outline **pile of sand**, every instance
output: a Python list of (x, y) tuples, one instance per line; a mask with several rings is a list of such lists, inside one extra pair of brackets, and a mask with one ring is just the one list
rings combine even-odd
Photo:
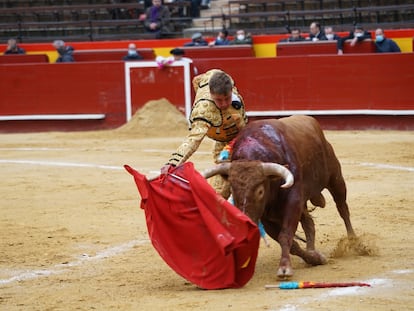
[(186, 135), (188, 131), (188, 123), (184, 115), (173, 105), (166, 99), (162, 98), (163, 99), (149, 101), (140, 109), (136, 111), (129, 122), (115, 130), (115, 132), (125, 134), (134, 134), (134, 136), (153, 137), (178, 136)]

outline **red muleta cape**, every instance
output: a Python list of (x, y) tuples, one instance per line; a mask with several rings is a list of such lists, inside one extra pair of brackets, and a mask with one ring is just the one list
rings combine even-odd
[(141, 196), (141, 208), (145, 211), (148, 233), (154, 247), (166, 263), (177, 273), (187, 280), (201, 288), (208, 289), (238, 288), (244, 286), (253, 276), (258, 252), (260, 236), (257, 226), (244, 214), (218, 194), (195, 169), (192, 162), (187, 162), (175, 168), (171, 167), (169, 172), (149, 182), (145, 176), (127, 165), (123, 166), (133, 176)]

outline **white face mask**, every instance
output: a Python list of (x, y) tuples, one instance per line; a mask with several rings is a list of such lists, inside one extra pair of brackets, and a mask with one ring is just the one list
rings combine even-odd
[(237, 40), (242, 41), (245, 39), (245, 36), (241, 34), (239, 35), (237, 35)]
[(354, 36), (357, 37), (362, 37), (363, 35), (363, 33), (354, 33)]
[(327, 39), (329, 40), (333, 40), (334, 36), (333, 34), (326, 34)]

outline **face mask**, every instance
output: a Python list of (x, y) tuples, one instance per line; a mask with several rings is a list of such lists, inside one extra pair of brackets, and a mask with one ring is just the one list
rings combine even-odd
[(237, 35), (237, 40), (242, 41), (246, 38), (245, 37), (244, 35)]
[(354, 33), (354, 36), (357, 37), (362, 37), (363, 35), (363, 33)]
[(327, 39), (329, 40), (333, 40), (334, 36), (333, 34), (326, 34)]
[(133, 50), (128, 50), (128, 55), (131, 56), (137, 55), (137, 52)]
[(384, 38), (383, 35), (377, 35), (376, 37), (376, 41), (381, 42), (385, 39)]

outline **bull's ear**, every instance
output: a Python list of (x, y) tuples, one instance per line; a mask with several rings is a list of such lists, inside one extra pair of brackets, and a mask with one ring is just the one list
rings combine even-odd
[(221, 163), (211, 168), (209, 168), (205, 170), (201, 173), (203, 177), (207, 179), (213, 176), (218, 175), (228, 175), (229, 170), (231, 166), (231, 162), (224, 162), (226, 163)]

